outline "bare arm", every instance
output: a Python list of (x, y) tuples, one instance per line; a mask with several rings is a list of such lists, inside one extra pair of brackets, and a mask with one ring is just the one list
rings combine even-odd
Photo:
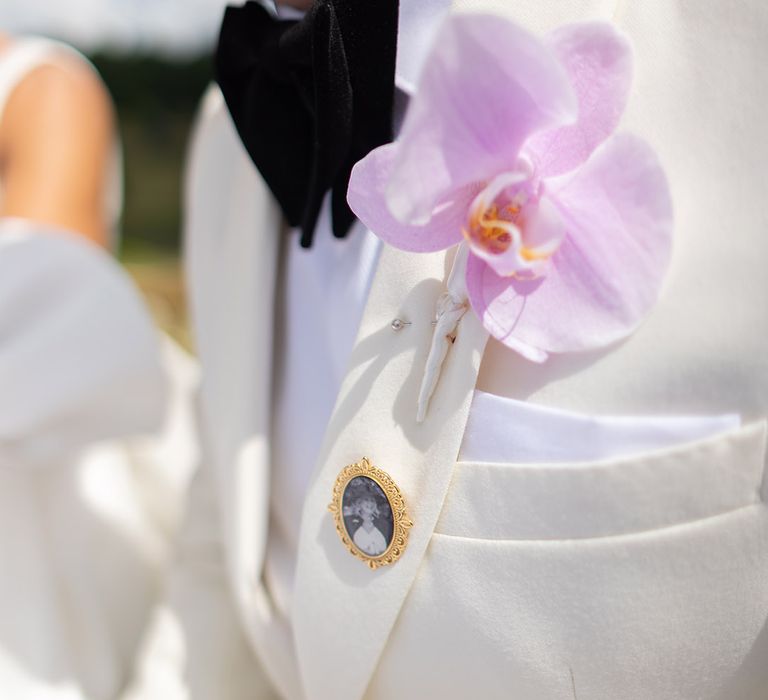
[(114, 118), (111, 103), (105, 88), (90, 67), (72, 57), (63, 55), (56, 65), (41, 66), (28, 75), (12, 93), (0, 124), (0, 160), (2, 167), (3, 196), (0, 215), (22, 217), (75, 231), (102, 245), (106, 243), (109, 224), (106, 220), (104, 193), (114, 136)]

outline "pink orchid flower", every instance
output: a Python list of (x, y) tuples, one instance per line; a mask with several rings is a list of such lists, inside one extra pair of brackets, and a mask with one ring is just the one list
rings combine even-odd
[(656, 301), (671, 253), (672, 209), (666, 178), (651, 147), (636, 136), (613, 133), (627, 102), (632, 76), (632, 56), (629, 42), (609, 24), (596, 22), (564, 26), (541, 40), (501, 16), (457, 12), (445, 22), (426, 61), (417, 93), (412, 99), (398, 141), (374, 150), (353, 168), (347, 200), (357, 216), (385, 242), (407, 251), (434, 252), (465, 242), (469, 249), (466, 276), (468, 300), (490, 334), (531, 361), (543, 362), (549, 354), (587, 350), (611, 344), (632, 332)]

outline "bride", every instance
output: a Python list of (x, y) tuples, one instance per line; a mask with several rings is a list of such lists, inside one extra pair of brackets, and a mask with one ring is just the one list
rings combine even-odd
[(115, 697), (122, 686), (141, 631), (158, 590), (159, 574), (167, 559), (194, 450), (188, 431), (188, 400), (197, 368), (183, 352), (156, 332), (133, 286), (107, 252), (114, 245), (121, 190), (120, 162), (111, 103), (94, 69), (74, 50), (46, 39), (0, 37), (0, 697), (16, 700), (80, 699), (97, 700)]

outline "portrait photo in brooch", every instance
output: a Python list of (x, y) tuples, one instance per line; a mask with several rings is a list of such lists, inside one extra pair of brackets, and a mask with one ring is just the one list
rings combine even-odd
[(391, 507), (381, 487), (369, 477), (359, 476), (351, 480), (344, 491), (342, 511), (345, 527), (355, 546), (365, 554), (375, 557), (384, 554), (392, 540), (394, 526)]

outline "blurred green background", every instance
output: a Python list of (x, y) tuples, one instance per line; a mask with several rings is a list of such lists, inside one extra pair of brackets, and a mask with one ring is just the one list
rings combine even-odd
[(190, 129), (200, 98), (212, 77), (211, 57), (207, 55), (189, 59), (170, 59), (152, 55), (131, 55), (114, 56), (96, 54), (89, 57), (99, 71), (111, 94), (116, 106), (125, 159), (125, 204), (123, 216), (123, 253), (127, 259), (174, 253), (178, 249), (180, 224), (179, 202), (180, 196), (180, 176)]
[(96, 53), (88, 56), (99, 71), (114, 100), (123, 148), (125, 181), (120, 258), (141, 288), (159, 325), (189, 348), (190, 344), (185, 307), (184, 283), (180, 260), (182, 174), (190, 131), (201, 97), (212, 78), (212, 59), (210, 55), (176, 58), (153, 54), (119, 54)]

